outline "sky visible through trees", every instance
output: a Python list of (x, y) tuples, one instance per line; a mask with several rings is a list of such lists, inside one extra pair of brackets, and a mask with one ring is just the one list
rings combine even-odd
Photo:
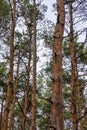
[(87, 0), (24, 0), (4, 0), (0, 2), (0, 130), (87, 130), (87, 33)]

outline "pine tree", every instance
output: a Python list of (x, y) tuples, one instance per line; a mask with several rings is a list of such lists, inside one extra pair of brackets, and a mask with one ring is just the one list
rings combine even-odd
[(10, 107), (11, 100), (13, 88), (13, 66), (14, 62), (13, 64), (14, 60), (14, 36), (15, 22), (16, 8), (16, 0), (13, 0), (13, 3), (12, 16), (11, 30), (10, 41), (10, 65), (9, 76), (8, 80), (7, 93), (6, 101), (4, 111), (3, 119), (2, 126), (1, 130), (7, 130), (8, 126), (8, 118)]
[(31, 130), (36, 130), (36, 50), (37, 52), (36, 47), (37, 49), (36, 44), (36, 37), (37, 33), (36, 28), (36, 0), (33, 0), (34, 11), (33, 14), (34, 12), (33, 17), (33, 31), (34, 29), (33, 38), (34, 36), (33, 43), (34, 41), (33, 46), (33, 76), (32, 89), (32, 104), (31, 111), (32, 115), (31, 120)]
[(62, 86), (62, 46), (63, 34), (64, 30), (65, 16), (64, 1), (62, 0), (57, 0), (57, 21), (54, 34), (53, 50), (53, 70), (52, 74), (53, 78), (52, 76), (53, 83), (52, 98), (52, 125), (54, 129), (59, 130), (64, 130), (64, 124), (63, 109), (63, 101)]

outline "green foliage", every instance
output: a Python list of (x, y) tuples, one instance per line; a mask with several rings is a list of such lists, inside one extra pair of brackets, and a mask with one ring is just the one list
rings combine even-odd
[(70, 81), (71, 77), (68, 71), (64, 71), (64, 69), (62, 74), (63, 78), (63, 84), (70, 84)]
[[(28, 1), (30, 0), (21, 0), (23, 1), (19, 1), (20, 5), (20, 12), (25, 19), (27, 20), (28, 18), (28, 21), (27, 22), (32, 24), (33, 22), (34, 9), (34, 5), (30, 2)], [(47, 10), (47, 6), (43, 5), (40, 4), (42, 3), (37, 3), (36, 8), (36, 19), (39, 20), (43, 20), (44, 18), (44, 14)]]
[(87, 48), (83, 48), (83, 52), (82, 50), (79, 55), (80, 55), (80, 59), (82, 63), (87, 64)]
[[(17, 59), (16, 60), (18, 52), (20, 51), (20, 66), (18, 82), (17, 94), (16, 96), (17, 98), (15, 106), (14, 126), (14, 129), (20, 129), (20, 123), (22, 115), (22, 111), (24, 107), (24, 98), (25, 90), (27, 75), (27, 67), (29, 55), (29, 49), (33, 50), (33, 47), (30, 47), (29, 44), (30, 37), (27, 23), (28, 23), (30, 28), (32, 24), (33, 25), (33, 20), (34, 10), (33, 2), (28, 0), (18, 0), (17, 6), (18, 11), (17, 9), (18, 16), (20, 20), (19, 24), (21, 23), (23, 18), (23, 20), (24, 32), (20, 33), (20, 29), (18, 28), (19, 30), (15, 32), (15, 38), (14, 43), (15, 45), (14, 50), (15, 54), (14, 63), (15, 63), (14, 68), (16, 67)], [(37, 98), (36, 104), (37, 108), (36, 116), (37, 120), (37, 124), (36, 125), (38, 126), (39, 130), (45, 130), (47, 125), (48, 125), (48, 120), (52, 120), (51, 119), (51, 107), (52, 81), (52, 59), (50, 59), (48, 63), (47, 61), (46, 67), (43, 72), (40, 73), (37, 78), (37, 88), (36, 92), (37, 92), (36, 98)], [(43, 40), (45, 47), (49, 49), (50, 50), (52, 50), (53, 46), (53, 44), (54, 24), (49, 20), (45, 20), (45, 14), (47, 10), (47, 6), (43, 4), (37, 2), (36, 9), (37, 24), (40, 21), (41, 27), (41, 31), (38, 37), (39, 37)], [(65, 130), (69, 130), (71, 129), (67, 122), (71, 123), (71, 99), (70, 101), (71, 95), (71, 74), (69, 66), (67, 66), (68, 68), (68, 72), (65, 67), (64, 71), (63, 69), (62, 80), (63, 93), (64, 101), (64, 119), (66, 127)], [(85, 43), (78, 43), (78, 36), (76, 33), (74, 40), (74, 44), (76, 51), (76, 56), (79, 62), (80, 63), (87, 64), (87, 48), (85, 47)], [(6, 67), (6, 63), (2, 62), (0, 64), (0, 91), (4, 90), (5, 93), (6, 91), (7, 79), (8, 75)], [(6, 0), (0, 0), (0, 21), (8, 17), (10, 10), (9, 4), (8, 4)], [(63, 49), (64, 58), (69, 59), (70, 59), (70, 37), (69, 37), (65, 39), (64, 38)], [(31, 113), (31, 108), (32, 102), (31, 104), (32, 90), (32, 61), (31, 63), (31, 67), (29, 91), (28, 104), (28, 111), (27, 116), (29, 116), (33, 113)], [(79, 85), (82, 98), (81, 101), (82, 101), (82, 105), (87, 103), (86, 102), (86, 98), (84, 95), (85, 85), (87, 81), (80, 78), (79, 79)], [(83, 124), (84, 130), (87, 130), (86, 123)], [(6, 41), (6, 43), (9, 43), (9, 36)], [(42, 20), (44, 20), (44, 24), (43, 26), (41, 22)], [(33, 38), (33, 30), (31, 32), (32, 34), (32, 40)], [(16, 80), (14, 76), (14, 86)], [(14, 71), (14, 75), (17, 74)], [(37, 28), (37, 32), (38, 34), (38, 30)], [(32, 25), (32, 30), (33, 28), (33, 26)], [(51, 123), (51, 121), (50, 121), (50, 125)], [(7, 21), (6, 24), (7, 26)]]
[[(3, 40), (4, 39), (4, 41), (8, 34), (9, 36), (9, 33), (8, 33), (10, 29), (10, 18), (11, 20), (10, 13), (10, 7), (7, 1), (8, 0), (0, 0), (0, 38), (2, 35), (2, 39), (0, 40)], [(4, 38), (3, 37), (4, 35)]]
[(52, 62), (51, 60), (48, 64), (47, 62), (47, 66), (45, 70), (46, 73), (50, 73), (48, 72), (52, 73)]
[(48, 20), (46, 23), (46, 27), (43, 32), (43, 36), (45, 48), (46, 47), (50, 49), (52, 49), (53, 45), (53, 39), (54, 27), (54, 23), (53, 25), (52, 21)]
[(9, 74), (7, 74), (6, 63), (5, 62), (1, 62), (0, 65), (0, 91), (6, 92), (7, 79), (7, 75)]
[[(44, 129), (44, 127), (46, 127), (48, 123), (48, 119), (50, 119), (50, 111), (51, 113), (50, 109), (51, 111), (51, 105), (49, 101), (44, 98), (45, 99), (39, 99), (38, 102), (38, 109), (39, 107), (37, 115), (38, 125), (39, 129)], [(48, 114), (49, 116), (47, 116)]]
[(64, 119), (67, 120), (65, 119), (70, 119), (71, 117), (71, 115), (70, 111), (66, 110), (64, 112)]
[(69, 39), (65, 39), (63, 46), (63, 50), (65, 55), (67, 56), (65, 57), (69, 57), (70, 55), (70, 40)]
[[(38, 75), (37, 90), (37, 117), (38, 125), (39, 129), (43, 130), (47, 128), (46, 127), (48, 124), (48, 120), (50, 120), (51, 112), (51, 94), (52, 84), (52, 80), (49, 78), (47, 77), (45, 80), (44, 77), (46, 75), (40, 74), (42, 75)], [(50, 73), (50, 70), (49, 71)]]
[(0, 3), (0, 19), (2, 19), (3, 17), (3, 19), (8, 16), (10, 9), (9, 5), (6, 0), (1, 0)]
[[(87, 47), (84, 46), (86, 46), (85, 43), (81, 42), (83, 43), (77, 41), (78, 39), (78, 35), (75, 35), (74, 44), (73, 42), (76, 52), (76, 56), (78, 61), (83, 63), (86, 64), (87, 62)], [(63, 48), (64, 55), (68, 58), (70, 57), (70, 38), (66, 38), (64, 41)]]

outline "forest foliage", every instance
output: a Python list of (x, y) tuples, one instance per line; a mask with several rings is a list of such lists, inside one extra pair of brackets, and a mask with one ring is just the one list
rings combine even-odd
[[(44, 1), (38, 0), (4, 0), (0, 2), (0, 130), (54, 130), (87, 130), (87, 33), (87, 29), (86, 25), (87, 19), (87, 0), (66, 0), (64, 3), (64, 0), (59, 0), (53, 3), (52, 7), (54, 11), (56, 18), (56, 24), (49, 18), (49, 14), (48, 9), (49, 9), (49, 5), (44, 4)], [(65, 9), (61, 9), (62, 6)]]

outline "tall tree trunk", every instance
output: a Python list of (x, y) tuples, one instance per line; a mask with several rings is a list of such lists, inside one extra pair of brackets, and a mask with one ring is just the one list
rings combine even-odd
[(36, 0), (33, 0), (34, 5), (34, 9), (33, 20), (34, 34), (33, 35), (34, 39), (33, 42), (34, 40), (33, 54), (33, 85), (32, 88), (33, 86), (32, 91), (32, 105), (31, 110), (32, 114), (31, 121), (31, 130), (36, 130)]
[(27, 73), (26, 87), (25, 90), (25, 96), (24, 105), (23, 116), (21, 124), (21, 130), (24, 130), (25, 128), (26, 119), (27, 117), (26, 118), (28, 110), (28, 105), (29, 91), (29, 84), (30, 74), (30, 70), (31, 56), (31, 51), (32, 37), (32, 27), (31, 26), (27, 27), (29, 28), (30, 39), (28, 45), (29, 43), (29, 56), (28, 60)]
[(62, 86), (62, 45), (63, 37), (64, 27), (65, 19), (65, 15), (64, 0), (57, 0), (57, 12), (58, 16), (57, 17), (57, 21), (55, 29), (54, 37), (53, 48), (53, 74), (52, 72), (53, 79), (53, 83), (52, 98), (52, 125), (55, 130), (64, 130), (64, 126), (63, 111), (63, 101)]
[(15, 22), (16, 7), (16, 0), (13, 0), (13, 3), (12, 16), (11, 30), (10, 43), (10, 65), (9, 76), (7, 90), (7, 94), (5, 106), (3, 118), (3, 121), (1, 130), (7, 130), (8, 126), (8, 118), (10, 107), (11, 100), (12, 96), (13, 84), (13, 66), (14, 62), (13, 64), (14, 60), (14, 36)]
[(16, 96), (18, 84), (18, 78), (19, 72), (20, 58), (20, 53), (19, 51), (18, 58), (17, 68), (16, 79), (16, 83), (14, 89), (13, 103), (11, 109), (10, 119), (9, 130), (13, 130), (14, 120), (14, 109), (16, 100)]
[(76, 89), (77, 85), (77, 78), (76, 74), (77, 76), (76, 72), (77, 68), (76, 57), (75, 47), (74, 43), (73, 30), (73, 21), (72, 6), (72, 1), (70, 1), (69, 5), (70, 9), (69, 7), (70, 17), (70, 44), (71, 58), (71, 82), (72, 96), (72, 101), (71, 99), (72, 103), (72, 126), (73, 130), (78, 130), (77, 115), (76, 98), (76, 94), (77, 88)]

